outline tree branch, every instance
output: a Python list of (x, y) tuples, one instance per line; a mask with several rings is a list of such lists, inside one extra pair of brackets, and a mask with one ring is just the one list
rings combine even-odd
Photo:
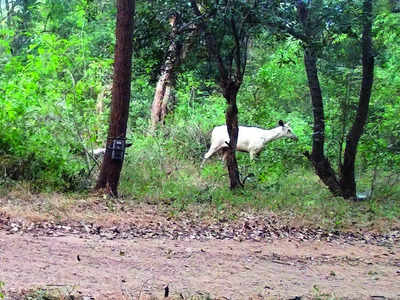
[(190, 2), (194, 11), (195, 15), (200, 18), (200, 25), (199, 23), (200, 28), (204, 33), (206, 37), (206, 41), (208, 50), (210, 56), (215, 58), (217, 62), (217, 66), (222, 78), (227, 78), (228, 74), (219, 51), (215, 37), (212, 33), (210, 33), (204, 21), (204, 17), (199, 10), (197, 4), (196, 0), (190, 0)]

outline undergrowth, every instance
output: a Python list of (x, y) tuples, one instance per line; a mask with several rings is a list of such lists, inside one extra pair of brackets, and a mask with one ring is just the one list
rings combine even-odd
[[(384, 222), (393, 223), (400, 217), (400, 182), (393, 182), (390, 187), (387, 183), (387, 174), (383, 173), (375, 178), (375, 186), (373, 196), (364, 201), (355, 202), (332, 196), (328, 190), (320, 181), (311, 168), (299, 157), (297, 166), (285, 166), (285, 161), (277, 159), (272, 160), (264, 153), (255, 161), (250, 161), (247, 153), (237, 153), (242, 180), (247, 176), (244, 189), (232, 191), (227, 187), (229, 181), (226, 168), (217, 156), (207, 161), (203, 168), (199, 168), (202, 156), (207, 150), (205, 144), (197, 141), (207, 140), (207, 134), (198, 129), (189, 128), (185, 133), (185, 143), (181, 142), (173, 143), (178, 131), (165, 131), (156, 136), (138, 136), (134, 142), (135, 147), (128, 152), (120, 185), (120, 192), (133, 202), (142, 201), (153, 204), (165, 204), (169, 206), (172, 216), (188, 209), (193, 209), (193, 205), (205, 206), (217, 213), (223, 212), (224, 217), (235, 218), (243, 210), (258, 213), (266, 210), (297, 219), (301, 222), (313, 224), (334, 230), (357, 226), (380, 227)], [(270, 145), (269, 152), (283, 144)], [(290, 152), (286, 155), (297, 155)]]
[[(220, 219), (235, 219), (243, 212), (256, 214), (270, 212), (287, 217), (300, 225), (311, 225), (331, 230), (342, 230), (354, 228), (374, 228), (383, 230), (394, 225), (400, 217), (400, 184), (398, 174), (384, 170), (376, 170), (358, 175), (358, 185), (361, 191), (372, 191), (371, 182), (373, 177), (373, 191), (365, 201), (354, 202), (333, 196), (314, 173), (306, 159), (299, 155), (299, 146), (289, 141), (277, 141), (270, 143), (255, 161), (250, 161), (248, 153), (237, 153), (238, 163), (242, 179), (245, 183), (244, 188), (233, 191), (229, 189), (229, 180), (226, 168), (218, 155), (211, 158), (200, 168), (202, 157), (207, 150), (207, 142), (210, 138), (207, 124), (194, 124), (188, 126), (183, 123), (181, 125), (167, 126), (152, 134), (144, 133), (133, 136), (132, 141), (134, 147), (128, 148), (121, 177), (119, 191), (123, 198), (124, 205), (133, 206), (142, 203), (154, 205), (162, 205), (172, 217), (197, 210), (197, 215)], [(64, 201), (59, 195), (53, 198), (58, 200), (48, 200), (51, 194), (40, 197), (39, 213), (50, 213), (60, 218), (76, 205), (82, 206), (84, 201), (89, 201), (87, 209), (92, 205), (90, 201), (85, 199), (85, 195), (77, 194), (71, 198), (67, 194)], [(0, 197), (6, 196), (13, 190), (18, 189), (18, 198), (23, 198), (23, 190), (30, 194), (38, 191), (29, 181), (20, 182), (0, 177)], [(114, 212), (113, 200), (103, 200), (104, 204)], [(70, 200), (79, 198), (83, 200)]]

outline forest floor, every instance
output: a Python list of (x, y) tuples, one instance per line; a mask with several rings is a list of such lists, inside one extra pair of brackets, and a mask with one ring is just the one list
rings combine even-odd
[(308, 225), (294, 225), (273, 214), (254, 215), (246, 214), (234, 219), (207, 220), (185, 217), (172, 217), (162, 211), (158, 212), (156, 206), (140, 205), (134, 208), (102, 213), (87, 209), (80, 215), (76, 213), (67, 217), (52, 217), (51, 210), (46, 213), (34, 212), (31, 205), (11, 206), (6, 198), (0, 198), (0, 282), (4, 283), (3, 291), (8, 299), (18, 299), (40, 289), (72, 295), (77, 299), (146, 299), (163, 298), (167, 285), (171, 299), (206, 299), (210, 298), (237, 299), (400, 299), (400, 232), (398, 226), (383, 232), (370, 230), (342, 231), (329, 231)]

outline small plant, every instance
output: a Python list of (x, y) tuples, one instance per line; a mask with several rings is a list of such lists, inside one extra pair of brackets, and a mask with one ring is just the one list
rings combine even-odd
[(5, 282), (0, 281), (0, 299), (5, 299), (4, 283)]
[(313, 295), (312, 298), (314, 300), (332, 300), (339, 299), (335, 296), (331, 294), (333, 293), (328, 293), (323, 291), (316, 285), (313, 286), (312, 295)]
[(61, 289), (59, 288), (40, 288), (36, 290), (34, 290), (25, 295), (24, 294), (24, 299), (29, 300), (60, 300), (77, 299), (77, 298), (74, 294), (74, 288), (72, 287), (67, 286)]

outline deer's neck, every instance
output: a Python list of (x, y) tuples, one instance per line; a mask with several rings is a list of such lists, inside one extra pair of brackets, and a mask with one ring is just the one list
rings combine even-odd
[(280, 127), (275, 128), (270, 130), (265, 130), (264, 135), (264, 142), (266, 143), (277, 139), (282, 137), (281, 131)]

